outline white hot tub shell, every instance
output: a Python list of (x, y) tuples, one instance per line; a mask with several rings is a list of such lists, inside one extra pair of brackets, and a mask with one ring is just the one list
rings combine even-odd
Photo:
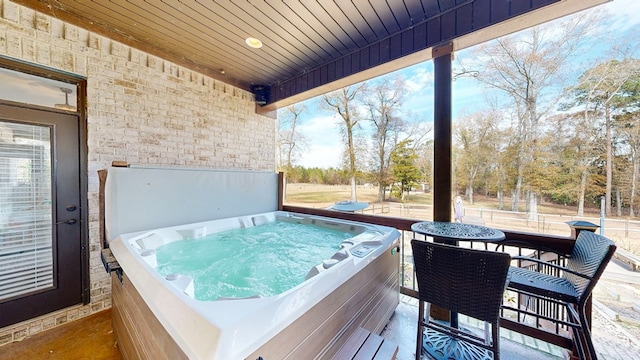
[[(258, 351), (279, 333), (310, 311), (324, 299), (331, 296), (340, 287), (385, 254), (396, 262), (395, 253), (399, 234), (395, 229), (332, 219), (281, 212), (273, 212), (204, 222), (121, 235), (109, 244), (123, 271), (149, 308), (186, 355), (193, 359), (237, 359), (246, 358), (254, 352), (266, 359), (268, 350)], [(339, 251), (310, 270), (306, 280), (301, 284), (279, 295), (262, 298), (251, 298), (204, 301), (195, 300), (190, 294), (190, 281), (180, 276), (167, 279), (155, 271), (155, 256), (152, 250), (167, 243), (193, 237), (205, 236), (215, 232), (254, 225), (257, 219), (298, 221), (353, 232), (354, 236), (344, 241)], [(397, 267), (392, 264), (392, 269), (370, 269), (366, 272), (383, 272), (387, 278), (379, 280), (393, 291), (397, 291), (397, 282), (387, 277), (397, 277)], [(325, 320), (346, 304), (342, 303), (334, 309), (323, 308), (317, 315), (319, 320)], [(320, 328), (313, 324), (308, 330), (308, 338)], [(281, 350), (283, 345), (276, 340), (274, 350)], [(351, 289), (355, 295), (360, 289), (356, 286)], [(333, 336), (327, 340), (327, 345), (334, 340)], [(389, 289), (381, 289), (386, 294)], [(308, 348), (303, 351), (312, 351)]]
[[(114, 327), (124, 358), (175, 358), (232, 360), (241, 359), (297, 359), (330, 358), (358, 326), (380, 334), (399, 302), (399, 257), (397, 250), (400, 233), (393, 228), (280, 211), (269, 211), (141, 230), (132, 224), (143, 203), (131, 204), (130, 199), (118, 202), (118, 188), (134, 186), (151, 186), (158, 173), (153, 168), (151, 176), (141, 171), (132, 184), (120, 181), (119, 176), (108, 179), (105, 191), (106, 219), (109, 246), (124, 273), (122, 283), (113, 275), (113, 307)], [(275, 220), (299, 222), (346, 231), (353, 235), (342, 243), (340, 249), (330, 258), (320, 262), (310, 270), (304, 282), (278, 295), (261, 298), (226, 299), (213, 301), (199, 301), (192, 297), (189, 280), (179, 275), (168, 279), (155, 271), (154, 249), (170, 242), (202, 236), (229, 229), (254, 226)], [(188, 181), (180, 181), (184, 176), (194, 175), (191, 171), (169, 169), (171, 176), (183, 172), (175, 178), (193, 190)], [(131, 219), (109, 227), (109, 213), (118, 212), (116, 219)], [(134, 169), (109, 169), (109, 176)], [(137, 231), (115, 234), (114, 229), (133, 229)], [(216, 172), (212, 179), (227, 178), (224, 172)], [(152, 208), (142, 210), (155, 212), (159, 202), (155, 198)], [(175, 204), (166, 205), (176, 212)], [(243, 178), (254, 173), (240, 173)], [(234, 191), (220, 189), (224, 194)], [(203, 173), (198, 171), (197, 176), (202, 178)], [(235, 182), (226, 180), (225, 185)], [(225, 214), (236, 212), (225, 210)]]

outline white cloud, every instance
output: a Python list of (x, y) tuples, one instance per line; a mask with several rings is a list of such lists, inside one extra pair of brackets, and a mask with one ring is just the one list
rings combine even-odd
[(326, 168), (332, 167), (336, 168), (340, 166), (341, 151), (342, 152), (339, 120), (334, 116), (318, 116), (310, 119), (306, 120), (298, 126), (298, 130), (305, 136), (308, 142), (307, 150), (299, 156), (300, 160), (296, 163), (307, 168), (313, 167)]
[(615, 29), (615, 31), (622, 32), (627, 30), (639, 24), (640, 24), (640, 1), (636, 0), (615, 0), (598, 7), (608, 11), (612, 16), (612, 23), (610, 26), (610, 30)]
[(423, 91), (428, 88), (433, 88), (433, 74), (432, 65), (423, 63), (407, 69), (402, 70), (407, 76), (406, 83), (407, 89), (411, 92), (419, 92)]
[(309, 146), (308, 151), (303, 154), (298, 164), (306, 168), (311, 168), (315, 167), (320, 168), (340, 168), (340, 157), (341, 149), (336, 145), (340, 143), (336, 141), (335, 145), (322, 145), (314, 144)]

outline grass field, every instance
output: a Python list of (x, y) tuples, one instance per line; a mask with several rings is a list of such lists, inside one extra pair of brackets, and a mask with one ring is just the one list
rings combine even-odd
[[(324, 185), (300, 183), (295, 183), (287, 185), (286, 203), (292, 205), (304, 205), (312, 207), (326, 207), (338, 201), (345, 200), (349, 200), (351, 196), (350, 186), (346, 185)], [(565, 215), (572, 215), (576, 213), (576, 207), (542, 203), (538, 205), (538, 213)], [(377, 203), (378, 187), (357, 186), (356, 192), (358, 201), (373, 203)], [(471, 208), (498, 209), (498, 201), (494, 198), (478, 195), (474, 195), (474, 204), (469, 204), (465, 201), (465, 207)], [(434, 202), (432, 193), (412, 192), (405, 201), (405, 205), (430, 205)], [(592, 208), (590, 209), (585, 209), (585, 216), (592, 217), (599, 217), (599, 209)], [(509, 207), (510, 202), (510, 198), (505, 198), (505, 207)], [(524, 210), (524, 201), (521, 201), (522, 210)], [(393, 199), (386, 201), (393, 202), (399, 202)]]
[[(566, 236), (570, 235), (570, 228), (565, 222), (575, 220), (585, 220), (600, 226), (599, 209), (592, 208), (585, 210), (585, 216), (577, 217), (575, 207), (543, 203), (538, 205), (538, 220), (531, 220), (524, 211), (514, 212), (503, 210), (498, 210), (498, 199), (476, 195), (474, 204), (470, 204), (465, 200), (465, 219), (470, 222), (482, 223), (496, 228)], [(377, 200), (378, 187), (357, 186), (357, 201), (370, 203), (370, 207), (364, 210), (364, 213), (421, 220), (432, 220), (432, 208), (433, 198), (431, 193), (412, 192), (404, 203), (392, 200), (384, 202), (384, 213), (379, 213), (383, 206)], [(290, 205), (318, 208), (326, 208), (338, 201), (351, 200), (350, 185), (321, 185), (313, 184), (293, 183), (287, 185), (285, 204)], [(621, 247), (640, 255), (640, 222), (623, 218), (606, 218), (604, 222), (604, 235), (612, 239)], [(505, 199), (505, 208), (510, 206), (510, 199)]]

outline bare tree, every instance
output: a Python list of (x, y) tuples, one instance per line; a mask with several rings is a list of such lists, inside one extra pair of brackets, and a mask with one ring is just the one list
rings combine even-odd
[(629, 177), (629, 183), (630, 187), (629, 192), (629, 216), (633, 218), (636, 214), (634, 206), (637, 206), (638, 186), (640, 171), (640, 116), (639, 112), (634, 114), (626, 114), (617, 120), (622, 123), (621, 130), (624, 141), (628, 148), (631, 165), (628, 169)]
[(378, 201), (384, 201), (385, 197), (385, 189), (389, 185), (391, 180), (390, 167), (390, 158), (391, 152), (395, 147), (398, 142), (399, 133), (404, 129), (404, 125), (399, 113), (401, 108), (403, 99), (406, 94), (406, 88), (404, 80), (400, 77), (392, 78), (385, 77), (380, 81), (369, 85), (366, 92), (366, 96), (363, 97), (363, 102), (368, 112), (368, 119), (373, 125), (373, 148), (375, 152), (375, 158), (373, 166), (376, 176), (376, 180), (378, 184)]
[(356, 175), (357, 171), (356, 160), (356, 143), (354, 139), (354, 132), (360, 119), (357, 109), (356, 103), (356, 99), (365, 87), (364, 83), (346, 87), (323, 96), (324, 104), (326, 109), (332, 110), (338, 113), (343, 121), (341, 124), (341, 130), (345, 143), (351, 186), (351, 201), (357, 201), (356, 194)]
[(286, 190), (288, 174), (291, 170), (295, 157), (306, 148), (306, 139), (302, 134), (296, 131), (296, 125), (301, 114), (306, 111), (305, 105), (293, 105), (283, 109), (278, 115), (278, 140), (277, 144), (278, 148), (278, 169), (283, 172), (283, 188), (283, 201), (286, 200)]
[(495, 163), (496, 145), (499, 139), (495, 136), (497, 133), (497, 124), (500, 118), (498, 114), (494, 112), (479, 112), (461, 120), (456, 127), (455, 132), (455, 138), (460, 149), (460, 153), (456, 157), (458, 165), (461, 169), (460, 182), (466, 186), (466, 194), (468, 202), (474, 204), (474, 187), (477, 176), (490, 166)]
[(538, 26), (521, 33), (496, 40), (479, 48), (478, 55), (486, 60), (480, 71), (478, 79), (493, 87), (502, 91), (510, 98), (516, 112), (515, 135), (518, 145), (516, 159), (517, 176), (512, 201), (512, 210), (518, 210), (520, 197), (526, 187), (529, 194), (529, 211), (531, 219), (537, 219), (537, 192), (525, 178), (527, 167), (532, 163), (534, 144), (538, 135), (540, 121), (554, 105), (553, 101), (541, 101), (544, 94), (560, 82), (561, 71), (572, 55), (576, 53), (585, 37), (594, 27), (593, 13), (582, 13), (568, 19), (560, 24), (554, 23), (553, 28), (546, 26)]
[[(637, 205), (638, 187), (640, 172), (640, 59), (630, 59), (623, 62), (627, 64), (623, 68), (628, 73), (628, 78), (620, 89), (619, 94), (615, 101), (616, 106), (622, 113), (614, 117), (619, 138), (621, 144), (624, 150), (620, 152), (626, 155), (623, 157), (629, 160), (631, 166), (624, 166), (627, 176), (621, 177), (628, 180), (629, 205), (629, 216), (634, 217), (636, 213), (633, 207)], [(618, 200), (617, 204), (620, 208), (622, 202)]]
[(576, 116), (575, 119), (577, 122), (575, 129), (581, 130), (574, 132), (573, 140), (570, 144), (574, 150), (576, 162), (575, 168), (579, 173), (579, 182), (577, 194), (578, 205), (577, 206), (577, 216), (584, 216), (585, 196), (592, 168), (591, 163), (597, 150), (597, 140), (600, 136), (598, 129), (591, 123), (587, 112), (583, 112), (581, 116)]

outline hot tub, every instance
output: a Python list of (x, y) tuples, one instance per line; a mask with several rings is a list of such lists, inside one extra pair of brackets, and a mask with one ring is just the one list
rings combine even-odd
[[(122, 285), (114, 284), (114, 310), (120, 312), (118, 297), (140, 297), (184, 355), (192, 359), (271, 359), (328, 357), (336, 351), (342, 338), (352, 327), (363, 326), (378, 332), (383, 328), (397, 305), (398, 297), (398, 231), (391, 228), (326, 218), (277, 211), (124, 234), (111, 241), (110, 246), (126, 277)], [(194, 279), (190, 276), (179, 274), (162, 275), (156, 271), (157, 265), (156, 250), (170, 243), (205, 237), (213, 233), (236, 229), (261, 226), (275, 221), (295, 223), (330, 229), (348, 234), (333, 254), (308, 269), (303, 282), (277, 295), (262, 297), (258, 295), (201, 301), (194, 296)], [(128, 283), (133, 286), (125, 290), (117, 288)]]
[[(279, 211), (282, 179), (272, 172), (130, 166), (114, 167), (100, 171), (104, 226), (104, 258), (115, 259), (121, 269), (112, 273), (112, 320), (120, 351), (125, 359), (181, 359), (254, 360), (331, 358), (358, 326), (376, 333), (381, 333), (399, 302), (399, 278), (398, 231), (392, 228)], [(221, 294), (208, 299), (200, 297), (197, 275), (180, 271), (166, 273), (159, 262), (166, 247), (188, 243), (213, 234), (244, 229), (248, 232), (277, 221), (313, 226), (347, 234), (327, 254), (303, 266), (301, 283), (272, 293), (251, 289), (240, 295)], [(227, 245), (213, 245), (210, 251), (227, 250)], [(257, 259), (259, 269), (270, 260)], [(104, 261), (108, 272), (112, 270), (111, 261)], [(296, 257), (283, 250), (282, 257)], [(294, 250), (302, 245), (290, 245)]]

